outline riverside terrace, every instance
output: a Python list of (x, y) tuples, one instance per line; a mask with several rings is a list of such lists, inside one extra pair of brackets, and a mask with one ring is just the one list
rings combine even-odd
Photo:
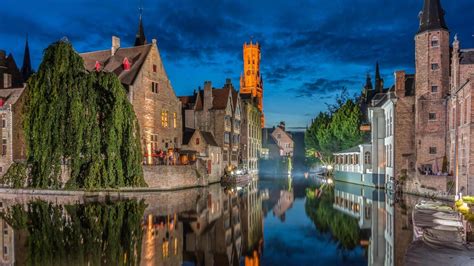
[(338, 181), (380, 188), (385, 188), (385, 177), (382, 169), (376, 169), (375, 174), (374, 172), (372, 152), (372, 145), (368, 144), (362, 144), (347, 150), (339, 152), (333, 154), (335, 160), (334, 175), (334, 179)]

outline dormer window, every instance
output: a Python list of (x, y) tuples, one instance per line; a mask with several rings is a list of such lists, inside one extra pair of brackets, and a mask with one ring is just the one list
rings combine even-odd
[(99, 61), (96, 61), (95, 66), (96, 73), (97, 72), (99, 72), (101, 68), (101, 65)]
[(195, 140), (196, 145), (199, 145), (200, 144), (200, 140), (201, 139), (197, 138)]
[(130, 70), (131, 65), (127, 57), (125, 57), (123, 61), (123, 69), (127, 71)]

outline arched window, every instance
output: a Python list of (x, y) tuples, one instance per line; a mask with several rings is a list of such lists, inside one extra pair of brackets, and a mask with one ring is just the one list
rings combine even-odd
[(431, 40), (431, 47), (439, 47), (439, 38), (437, 36), (433, 36)]
[(365, 151), (364, 158), (364, 164), (371, 164), (371, 154), (368, 150), (366, 153)]

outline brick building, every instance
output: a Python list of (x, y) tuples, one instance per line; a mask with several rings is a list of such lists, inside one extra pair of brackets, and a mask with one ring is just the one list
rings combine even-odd
[(449, 140), (448, 143), (450, 172), (456, 176), (456, 191), (473, 195), (474, 191), (474, 126), (472, 114), (474, 91), (474, 49), (461, 49), (460, 42), (455, 35), (453, 46), (451, 62), (450, 95), (448, 100), (449, 120), (448, 136)]
[(234, 88), (230, 80), (231, 79), (227, 79), (224, 87), (219, 89), (213, 88), (210, 81), (204, 82), (204, 90), (195, 91), (193, 95), (180, 97), (183, 108), (183, 122), (185, 128), (198, 129), (202, 131), (209, 132), (213, 135), (218, 145), (222, 148), (223, 164), (224, 167), (229, 166), (237, 167), (241, 161), (239, 157), (241, 124), (241, 102), (239, 93)]
[(112, 46), (110, 50), (96, 51), (81, 54), (87, 71), (105, 71), (115, 73), (122, 83), (127, 91), (128, 97), (132, 104), (139, 123), (142, 148), (144, 155), (144, 163), (149, 164), (153, 163), (153, 156), (160, 150), (180, 148), (182, 141), (181, 103), (175, 93), (166, 73), (155, 38), (151, 43), (146, 43), (141, 16), (134, 47), (121, 47), (119, 37), (112, 36)]
[(2, 146), (0, 154), (0, 176), (3, 175), (14, 161), (26, 160), (26, 147), (23, 129), (22, 110), (24, 103), (24, 93), (26, 85), (23, 81), (27, 80), (32, 73), (32, 69), (29, 52), (28, 41), (26, 41), (24, 59), (23, 65), (21, 71), (17, 66), (12, 54), (6, 55), (5, 51), (0, 50), (0, 115), (1, 123), (0, 125), (2, 141)]

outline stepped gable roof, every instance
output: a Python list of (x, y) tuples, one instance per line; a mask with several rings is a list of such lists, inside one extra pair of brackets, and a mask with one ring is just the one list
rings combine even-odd
[(474, 49), (463, 49), (465, 50), (461, 50), (460, 57), (460, 64), (466, 65), (469, 64), (474, 64)]
[[(117, 75), (121, 82), (126, 85), (132, 85), (134, 82), (153, 44), (148, 44), (146, 45), (124, 48), (119, 48), (113, 56), (110, 50), (106, 50), (93, 52), (84, 53), (80, 54), (84, 61), (85, 68), (89, 71), (95, 71), (96, 62), (100, 63), (102, 71), (111, 72)], [(126, 57), (131, 65), (130, 70), (125, 70), (123, 66), (123, 62)]]

